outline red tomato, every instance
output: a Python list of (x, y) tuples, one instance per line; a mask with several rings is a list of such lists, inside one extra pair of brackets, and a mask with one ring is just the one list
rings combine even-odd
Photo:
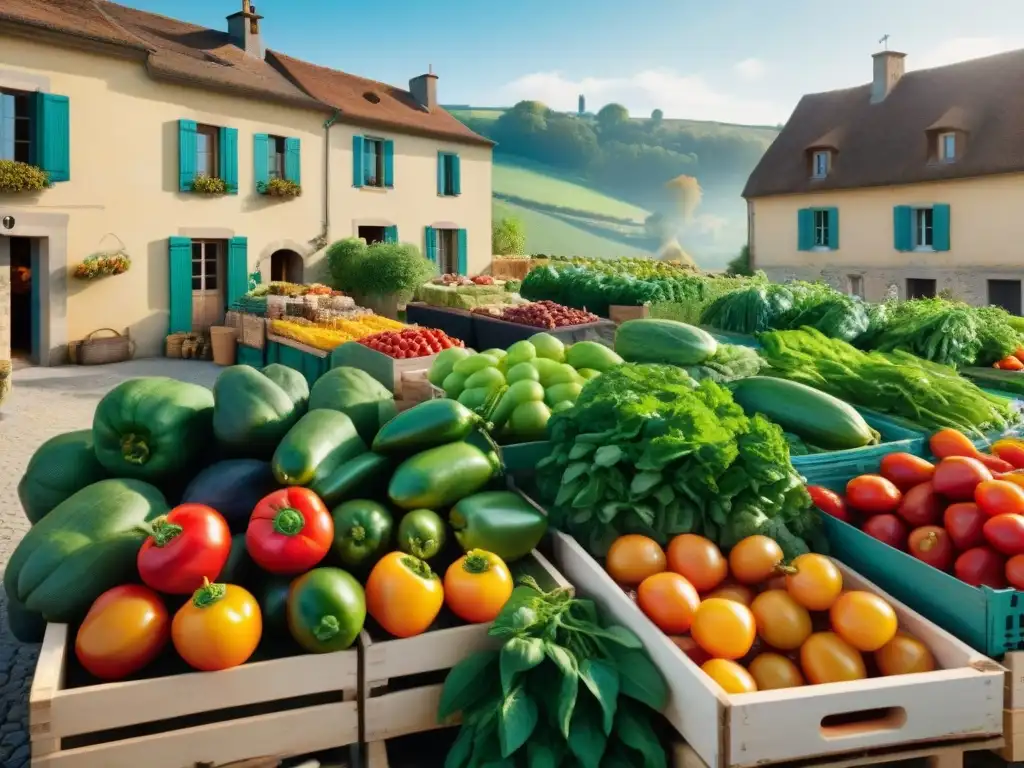
[(982, 529), (987, 517), (974, 502), (953, 503), (945, 510), (943, 518), (943, 525), (948, 533), (955, 548), (961, 551), (986, 544)]
[(95, 600), (77, 632), (75, 643), (76, 658), (89, 673), (103, 680), (119, 680), (141, 670), (157, 657), (170, 638), (171, 620), (160, 597), (149, 588), (141, 585), (123, 585), (107, 590)]
[(273, 492), (258, 502), (251, 516), (246, 533), (246, 546), (250, 555), (259, 566), (270, 573), (285, 575), (299, 574), (317, 565), (328, 552), (333, 542), (334, 528), (331, 515), (321, 499), (312, 491), (299, 487), (290, 487)]
[(169, 594), (191, 594), (204, 584), (204, 578), (215, 581), (226, 563), (231, 550), (231, 534), (224, 518), (214, 509), (204, 504), (181, 504), (151, 523), (151, 532), (137, 554), (137, 567), (143, 582), (152, 589)]
[(1024, 442), (1016, 438), (1005, 438), (996, 441), (991, 448), (992, 452), (999, 458), (1010, 463), (1016, 470), (1024, 466)]
[(992, 473), (980, 462), (974, 458), (959, 456), (953, 456), (942, 459), (937, 466), (932, 483), (936, 492), (952, 501), (973, 501), (975, 490), (980, 483), (992, 479)]
[(898, 507), (902, 497), (900, 491), (892, 482), (878, 475), (862, 475), (849, 481), (846, 488), (846, 502), (855, 509), (869, 515), (890, 513), (895, 511)]
[(904, 521), (895, 515), (888, 514), (874, 516), (868, 519), (863, 526), (863, 531), (870, 536), (879, 540), (898, 550), (906, 551), (908, 535), (908, 529)]
[(1024, 514), (1024, 489), (1012, 482), (1001, 480), (988, 480), (981, 483), (976, 487), (974, 497), (980, 509), (987, 515), (992, 516), (1009, 513), (1016, 514)]
[(1005, 560), (1000, 554), (989, 548), (983, 546), (970, 549), (962, 553), (956, 560), (954, 566), (954, 575), (963, 582), (976, 587), (984, 585), (996, 589), (1006, 588)]
[(938, 526), (932, 525), (927, 525), (918, 528), (911, 532), (908, 541), (908, 551), (914, 557), (942, 571), (947, 571), (953, 566), (955, 554), (952, 542), (946, 530)]
[(984, 524), (983, 531), (987, 543), (994, 549), (1002, 554), (1009, 556), (1024, 554), (1024, 516), (1016, 514), (1000, 514), (989, 518)]
[(810, 485), (807, 490), (815, 506), (824, 513), (834, 517), (847, 523), (851, 522), (851, 516), (842, 497), (838, 494), (826, 488), (820, 486)]
[(898, 452), (883, 456), (880, 465), (880, 474), (891, 482), (899, 489), (904, 492), (914, 487), (931, 480), (935, 471), (935, 465), (920, 457), (904, 452)]
[(1005, 566), (1005, 574), (1008, 584), (1015, 589), (1020, 590), (1024, 590), (1024, 554), (1010, 557)]
[(910, 489), (904, 496), (897, 513), (912, 527), (932, 525), (938, 522), (942, 513), (942, 500), (936, 495), (932, 482), (925, 482)]

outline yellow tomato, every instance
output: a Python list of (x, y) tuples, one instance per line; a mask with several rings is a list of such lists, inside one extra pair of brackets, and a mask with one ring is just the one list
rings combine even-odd
[(897, 632), (896, 636), (874, 654), (879, 671), (885, 676), (912, 673), (929, 672), (936, 669), (936, 662), (930, 650), (919, 640), (903, 632)]
[(733, 660), (741, 658), (749, 652), (756, 637), (756, 626), (754, 616), (747, 607), (735, 601), (719, 598), (710, 598), (701, 602), (694, 615), (690, 631), (694, 640), (713, 657)]
[(743, 584), (752, 585), (766, 581), (776, 573), (784, 557), (781, 547), (771, 538), (761, 535), (753, 535), (740, 540), (730, 552), (728, 561), (730, 572), (735, 580)]
[(247, 661), (258, 646), (262, 633), (262, 616), (256, 599), (241, 586), (226, 584), (212, 584), (207, 580), (205, 585), (196, 591), (191, 599), (180, 608), (173, 618), (171, 632), (173, 645), (178, 653), (190, 666), (202, 671), (222, 670), (240, 665)]
[(820, 684), (864, 679), (867, 675), (863, 659), (859, 651), (833, 632), (820, 632), (811, 635), (800, 648), (801, 667), (808, 681), (813, 684)]
[(441, 581), (424, 561), (402, 552), (393, 552), (384, 556), (373, 568), (366, 582), (366, 595), (367, 611), (381, 627), (396, 637), (403, 638), (419, 635), (427, 630), (439, 614), (444, 602), (444, 591)]
[(727, 584), (719, 587), (706, 595), (705, 599), (710, 598), (720, 598), (734, 601), (749, 607), (754, 599), (754, 593), (751, 588), (741, 584)]
[(736, 662), (724, 659), (716, 658), (705, 662), (700, 669), (713, 680), (728, 694), (755, 693), (758, 689), (754, 679), (749, 672)]
[(454, 562), (446, 571), (443, 588), (445, 602), (453, 613), (469, 623), (489, 623), (494, 621), (513, 592), (513, 579), (506, 564), (494, 553), (474, 549)]
[(748, 670), (756, 684), (758, 690), (769, 690), (802, 686), (806, 683), (800, 670), (789, 658), (779, 654), (766, 652), (760, 654), (749, 663)]
[(784, 590), (769, 590), (758, 595), (753, 601), (750, 607), (755, 619), (759, 636), (769, 645), (779, 650), (790, 651), (799, 648), (812, 632), (812, 623), (810, 613)]
[(83, 667), (94, 676), (104, 680), (119, 680), (142, 669), (158, 656), (170, 637), (170, 619), (162, 600), (156, 592), (143, 585), (123, 585), (111, 589), (99, 596), (90, 608), (76, 635), (75, 653)]
[(786, 589), (795, 600), (809, 610), (814, 611), (829, 610), (842, 591), (842, 575), (836, 565), (826, 556), (815, 554), (803, 554), (794, 559), (791, 564), (792, 569), (786, 577)]
[(877, 651), (888, 643), (895, 637), (898, 627), (897, 617), (893, 607), (877, 595), (864, 591), (850, 591), (842, 594), (831, 607), (829, 615), (833, 630), (848, 643), (860, 651), (867, 652)]

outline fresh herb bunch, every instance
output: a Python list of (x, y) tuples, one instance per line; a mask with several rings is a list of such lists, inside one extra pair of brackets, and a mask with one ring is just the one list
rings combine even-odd
[(701, 316), (701, 324), (735, 333), (751, 334), (777, 327), (781, 321), (793, 308), (793, 295), (785, 286), (759, 281), (752, 281), (748, 286), (721, 296), (706, 307)]
[(665, 752), (651, 722), (667, 701), (667, 684), (632, 632), (621, 626), (602, 622), (593, 601), (573, 598), (567, 589), (544, 592), (529, 576), (515, 590), (488, 633), (504, 642), (499, 650), (477, 651), (454, 667), (445, 681), (438, 712), (440, 722), (461, 711), (461, 730), (445, 761), (445, 768), (535, 768), (627, 766), (659, 768), (666, 766)]

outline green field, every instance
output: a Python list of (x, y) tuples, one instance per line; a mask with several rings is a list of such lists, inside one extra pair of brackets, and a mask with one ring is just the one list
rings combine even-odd
[(573, 222), (569, 218), (546, 214), (520, 205), (494, 200), (492, 204), (492, 214), (495, 220), (510, 216), (517, 218), (524, 224), (527, 237), (527, 252), (563, 255), (578, 255), (596, 258), (615, 258), (623, 256), (649, 256), (651, 251), (587, 230), (585, 222)]

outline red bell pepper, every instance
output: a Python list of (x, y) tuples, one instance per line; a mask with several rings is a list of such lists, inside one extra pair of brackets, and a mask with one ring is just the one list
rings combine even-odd
[(150, 534), (137, 555), (138, 571), (144, 583), (156, 591), (171, 594), (190, 594), (204, 584), (204, 579), (216, 580), (228, 559), (231, 548), (231, 534), (225, 519), (213, 508), (201, 504), (187, 503), (174, 508), (165, 516), (156, 519), (149, 526)]
[(290, 575), (302, 573), (318, 564), (328, 552), (333, 542), (334, 530), (333, 520), (329, 511), (317, 494), (303, 487), (290, 487), (273, 492), (258, 502), (250, 518), (246, 534), (246, 548), (253, 560), (263, 569), (273, 574)]

